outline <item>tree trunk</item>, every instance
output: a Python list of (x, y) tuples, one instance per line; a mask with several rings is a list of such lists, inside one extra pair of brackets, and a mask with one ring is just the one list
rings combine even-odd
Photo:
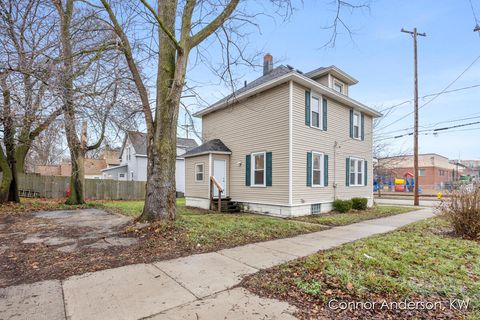
[[(156, 109), (153, 139), (148, 139), (147, 146), (148, 165), (147, 170), (146, 198), (143, 212), (138, 220), (145, 221), (152, 221), (160, 219), (167, 219), (174, 220), (176, 216), (176, 186), (175, 175), (176, 153), (176, 138), (178, 111), (181, 93), (183, 88), (183, 79), (177, 82), (175, 78), (178, 63), (185, 63), (185, 56), (177, 56), (177, 50), (171, 43), (167, 34), (159, 29), (158, 32), (159, 44), (156, 87)], [(177, 5), (177, 1), (158, 1), (158, 15), (170, 32), (175, 36), (175, 22)]]
[(25, 166), (26, 157), (31, 146), (23, 144), (21, 145), (17, 145), (15, 152), (15, 156), (16, 170), (17, 173), (26, 173)]
[(140, 221), (153, 221), (159, 219), (167, 219), (174, 220), (176, 216), (176, 185), (175, 176), (176, 154), (176, 134), (173, 138), (170, 136), (164, 135), (149, 147), (148, 154), (147, 179), (146, 188), (146, 195), (144, 209), (142, 214), (139, 218)]
[(82, 142), (78, 138), (76, 128), (74, 90), (73, 54), (70, 30), (74, 6), (74, 0), (67, 0), (64, 9), (61, 1), (53, 1), (60, 16), (60, 38), (63, 67), (61, 78), (64, 120), (67, 142), (70, 150), (72, 170), (70, 180), (70, 194), (65, 204), (76, 205), (85, 203), (84, 196), (84, 167), (85, 147)]
[(0, 145), (0, 165), (3, 175), (0, 187), (0, 203), (7, 202), (7, 201), (20, 202), (19, 196), (16, 170), (15, 163), (15, 125), (12, 116), (10, 90), (6, 82), (6, 74), (2, 74), (0, 78), (0, 85), (2, 89), (3, 101), (3, 113), (2, 117), (3, 123), (3, 139), (5, 147), (5, 153)]
[(0, 146), (0, 168), (2, 172), (2, 178), (0, 186), (0, 203), (5, 203), (9, 201), (10, 197), (9, 198), (11, 187), (11, 183), (13, 179), (12, 172), (10, 168), (3, 152), (3, 150)]
[(84, 192), (84, 184), (85, 180), (84, 175), (84, 156), (82, 151), (74, 149), (71, 153), (71, 158), (72, 170), (70, 178), (70, 194), (66, 201), (66, 204), (74, 205), (83, 204), (85, 203)]

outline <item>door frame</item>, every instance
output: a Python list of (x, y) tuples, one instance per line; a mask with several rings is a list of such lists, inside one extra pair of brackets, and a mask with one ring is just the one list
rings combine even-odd
[[(226, 196), (228, 195), (228, 186), (227, 167), (227, 160), (223, 159), (213, 159), (213, 176), (215, 176), (215, 161), (220, 161), (224, 163), (224, 170), (225, 184), (224, 188), (225, 188), (223, 195)], [(216, 196), (214, 191), (214, 197), (218, 197), (218, 193)], [(214, 190), (216, 189), (215, 185), (214, 187)]]

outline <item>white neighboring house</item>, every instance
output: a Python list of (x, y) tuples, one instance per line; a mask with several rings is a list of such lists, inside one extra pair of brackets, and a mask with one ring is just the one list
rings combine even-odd
[[(120, 165), (102, 170), (102, 178), (107, 179), (133, 181), (147, 181), (147, 163), (146, 140), (146, 135), (147, 134), (135, 131), (127, 131), (120, 154)], [(176, 180), (176, 186), (177, 192), (185, 192), (185, 168), (183, 154), (187, 151), (198, 146), (198, 145), (194, 139), (177, 138)]]

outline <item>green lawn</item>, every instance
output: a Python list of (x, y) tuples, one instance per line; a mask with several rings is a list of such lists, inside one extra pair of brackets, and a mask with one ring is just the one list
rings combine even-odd
[(322, 252), (258, 273), (246, 281), (245, 286), (258, 293), (290, 301), (301, 308), (302, 317), (308, 318), (312, 307), (310, 303), (324, 305), (327, 300), (334, 299), (364, 301), (372, 298), (426, 300), (470, 299), (470, 317), (480, 318), (480, 243), (447, 236), (448, 224), (439, 218), (434, 218), (405, 227), (389, 234), (376, 236), (344, 245), (338, 248)]
[(399, 214), (417, 210), (419, 209), (411, 207), (389, 206), (375, 206), (364, 211), (353, 211), (346, 213), (330, 212), (330, 213), (315, 215), (306, 216), (295, 218), (297, 220), (329, 226), (339, 226), (346, 225), (362, 221)]
[[(221, 213), (185, 207), (185, 199), (177, 199), (177, 209), (178, 215), (176, 220), (170, 225), (161, 227), (170, 230), (176, 230), (178, 235), (185, 238), (189, 246), (198, 246), (210, 248), (216, 247), (223, 243), (226, 246), (231, 246), (277, 238), (290, 237), (295, 235), (317, 231), (325, 229), (325, 227), (315, 224), (308, 224), (301, 222), (261, 215), (242, 213), (235, 214), (229, 213)], [(143, 201), (110, 201), (97, 203), (100, 206), (104, 206), (129, 216), (136, 217), (141, 214), (143, 207)]]

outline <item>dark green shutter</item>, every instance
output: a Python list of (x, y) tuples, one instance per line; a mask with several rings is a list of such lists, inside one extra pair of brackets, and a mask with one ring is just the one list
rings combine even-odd
[(310, 108), (310, 91), (305, 91), (305, 124), (308, 126), (310, 126), (310, 113), (311, 115)]
[(363, 112), (361, 115), (361, 140), (363, 141), (365, 137), (365, 122), (364, 117), (365, 119)]
[(364, 177), (366, 178), (364, 178), (365, 182), (365, 186), (369, 185), (368, 184), (368, 163), (365, 159), (364, 163), (365, 169)]
[(245, 184), (246, 186), (250, 186), (251, 184), (251, 155), (246, 155), (245, 168), (246, 168), (245, 175)]
[(266, 155), (266, 186), (272, 186), (272, 152), (267, 152)]
[(350, 133), (350, 138), (353, 138), (353, 117), (354, 111), (352, 110), (350, 110), (350, 129), (349, 127)]
[(349, 186), (350, 185), (349, 181), (350, 173), (350, 158), (346, 158), (346, 186)]
[(328, 186), (328, 159), (329, 159), (328, 155), (324, 155), (324, 186)]
[(307, 161), (306, 170), (307, 182), (307, 186), (310, 187), (312, 186), (312, 154), (311, 152), (307, 152)]
[(328, 106), (327, 99), (325, 98), (323, 98), (323, 130), (326, 131), (327, 129), (327, 110)]

